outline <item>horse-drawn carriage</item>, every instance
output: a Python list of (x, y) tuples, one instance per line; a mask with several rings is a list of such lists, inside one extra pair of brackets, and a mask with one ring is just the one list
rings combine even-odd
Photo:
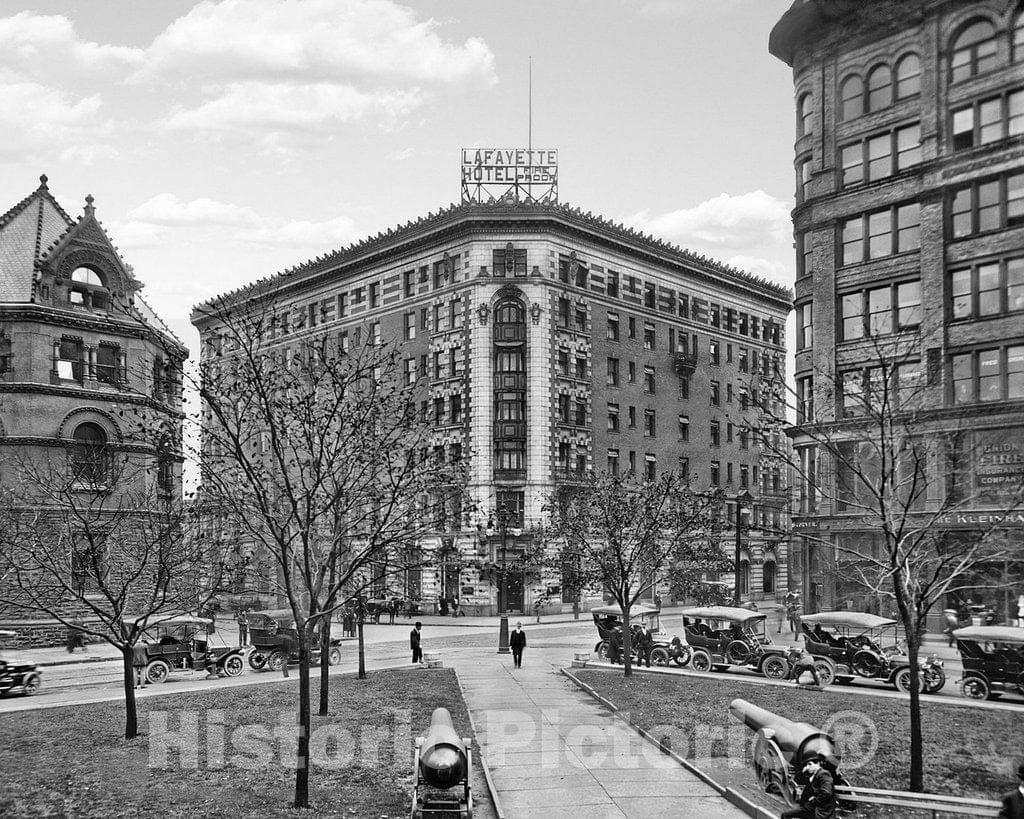
[[(815, 664), (824, 685), (832, 681), (849, 682), (858, 677), (883, 681), (894, 686), (898, 691), (909, 692), (911, 683), (910, 662), (897, 636), (897, 621), (864, 612), (834, 611), (805, 615), (801, 619), (801, 629), (807, 649), (815, 658)], [(933, 655), (921, 661), (919, 677), (922, 693), (935, 693), (943, 687), (946, 679), (942, 661)]]
[(685, 635), (692, 652), (691, 667), (699, 671), (725, 670), (732, 666), (748, 668), (773, 679), (784, 679), (789, 675), (790, 665), (784, 648), (774, 645), (765, 627), (767, 616), (745, 608), (722, 606), (688, 608), (682, 611)]
[[(285, 663), (294, 664), (299, 663), (299, 641), (294, 617), (291, 609), (278, 609), (247, 613), (250, 641), (253, 648), (248, 657), (248, 663), (253, 670), (263, 670), (280, 671)], [(341, 639), (331, 637), (327, 661), (329, 665), (335, 665), (341, 662)], [(311, 664), (318, 665), (321, 659), (321, 641), (315, 632), (311, 644)]]

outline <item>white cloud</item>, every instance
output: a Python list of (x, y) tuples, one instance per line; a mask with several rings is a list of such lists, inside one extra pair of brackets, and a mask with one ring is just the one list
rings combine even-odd
[(414, 157), (417, 153), (417, 149), (411, 146), (406, 146), (408, 147), (394, 150), (386, 154), (385, 158), (390, 161), (404, 161)]
[(174, 194), (165, 192), (158, 194), (135, 208), (128, 215), (129, 220), (140, 223), (169, 226), (198, 225), (242, 225), (259, 221), (259, 217), (255, 211), (248, 207), (219, 202), (203, 197), (182, 203)]
[(644, 211), (627, 218), (626, 223), (658, 237), (668, 239), (688, 247), (705, 247), (721, 249), (743, 250), (764, 245), (791, 245), (790, 205), (760, 190), (733, 196), (725, 193), (694, 206), (657, 215)]
[(49, 160), (55, 154), (67, 150), (69, 145), (78, 145), (79, 157), (86, 157), (93, 145), (96, 151), (102, 151), (100, 144), (109, 134), (109, 127), (99, 119), (101, 100), (99, 95), (75, 98), (61, 90), (33, 82), (0, 82), (0, 133), (4, 134), (0, 142), (0, 160), (17, 161), (34, 161), (38, 158)]
[(780, 262), (753, 256), (741, 254), (726, 258), (726, 263), (741, 270), (764, 277), (786, 286), (791, 286), (793, 281), (793, 267)]
[(238, 0), (206, 1), (195, 6), (158, 36), (148, 50), (146, 63), (139, 73), (141, 77), (175, 74), (190, 76), (196, 74), (226, 82), (292, 75), (303, 82), (320, 81), (344, 82), (358, 77), (387, 82), (438, 83), (495, 82), (494, 56), (484, 41), (470, 37), (462, 45), (445, 42), (438, 34), (435, 20), (419, 21), (414, 11), (387, 0)]
[(44, 16), (23, 11), (12, 16), (0, 18), (0, 65), (17, 70), (30, 77), (66, 75), (70, 71), (110, 72), (137, 68), (143, 63), (144, 55), (141, 49), (80, 40), (75, 32), (72, 22), (65, 17), (57, 15)]
[(322, 251), (329, 248), (336, 249), (352, 241), (355, 237), (355, 224), (349, 217), (340, 216), (333, 219), (317, 222), (301, 220), (291, 221), (271, 221), (258, 228), (253, 228), (241, 231), (235, 236), (237, 240), (261, 246), (276, 248), (283, 246), (304, 249), (310, 252)]
[(389, 90), (365, 93), (350, 87), (329, 84), (301, 85), (258, 83), (233, 84), (217, 97), (197, 107), (174, 112), (163, 123), (165, 127), (177, 130), (239, 132), (250, 134), (254, 128), (272, 132), (328, 132), (333, 125), (361, 119), (373, 114), (384, 123), (391, 123), (405, 116), (422, 102), (418, 90)]

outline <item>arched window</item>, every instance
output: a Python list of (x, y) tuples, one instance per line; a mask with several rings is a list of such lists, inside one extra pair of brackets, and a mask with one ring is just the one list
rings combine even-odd
[(82, 423), (73, 431), (73, 444), (71, 450), (72, 464), (76, 480), (87, 483), (101, 483), (107, 478), (108, 468), (107, 436), (101, 427), (94, 423)]
[(868, 74), (868, 88), (867, 111), (876, 111), (892, 105), (892, 73), (887, 65), (879, 65)]
[(813, 128), (812, 124), (813, 104), (813, 99), (811, 94), (807, 93), (801, 96), (798, 101), (798, 136), (805, 136), (812, 133)]
[(991, 70), (995, 67), (997, 59), (997, 47), (995, 26), (988, 20), (976, 20), (961, 31), (955, 40), (952, 50), (951, 66), (952, 82), (956, 83)]
[(1014, 62), (1020, 62), (1024, 61), (1024, 6), (1022, 6), (1018, 13), (1012, 35), (1012, 40), (1013, 54), (1012, 58)]
[(921, 74), (920, 59), (917, 54), (910, 53), (902, 57), (896, 64), (896, 99), (903, 99), (920, 94), (920, 82)]
[(764, 563), (762, 572), (763, 580), (762, 584), (764, 593), (769, 594), (774, 594), (776, 585), (776, 564), (773, 560), (769, 560)]
[(841, 120), (849, 120), (857, 117), (863, 114), (863, 80), (857, 75), (852, 75), (844, 80), (841, 86)]
[(72, 281), (94, 286), (105, 286), (104, 282), (100, 275), (91, 268), (83, 267), (78, 267), (72, 273), (71, 277)]
[(109, 295), (105, 281), (102, 275), (93, 269), (86, 267), (78, 267), (71, 273), (71, 283), (68, 295), (70, 303), (102, 310), (109, 308)]

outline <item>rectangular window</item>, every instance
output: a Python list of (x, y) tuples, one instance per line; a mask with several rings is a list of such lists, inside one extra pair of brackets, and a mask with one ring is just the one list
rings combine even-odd
[(619, 318), (617, 313), (608, 313), (607, 318), (607, 339), (611, 341), (619, 341)]
[(379, 304), (379, 283), (375, 282), (369, 284), (368, 290), (369, 296), (369, 304), (370, 308), (376, 308)]
[(657, 476), (656, 456), (648, 452), (645, 456), (645, 477), (647, 481), (654, 481)]
[(709, 345), (710, 363), (715, 366), (720, 366), (720, 342), (712, 337), (709, 341)]
[(868, 335), (874, 335), (890, 334), (893, 330), (892, 321), (893, 314), (892, 305), (892, 289), (888, 287), (874, 289), (867, 291), (868, 301)]
[(863, 311), (863, 296), (860, 292), (852, 294), (841, 296), (841, 312), (842, 318), (843, 340), (852, 340), (861, 338), (864, 334)]
[(654, 350), (656, 346), (656, 332), (653, 324), (645, 322), (644, 329), (643, 345), (645, 350)]
[(608, 423), (607, 421), (607, 431), (615, 433), (619, 432), (619, 405), (610, 403), (607, 406)]
[(607, 358), (607, 378), (606, 382), (608, 386), (619, 386), (619, 360), (616, 358)]
[(714, 447), (718, 447), (721, 445), (720, 430), (720, 423), (713, 419), (710, 423), (710, 444)]
[(569, 354), (567, 350), (558, 350), (558, 374), (567, 377), (569, 376)]
[(995, 142), (1024, 132), (1024, 89), (1018, 89), (993, 97), (987, 98), (953, 110), (952, 115), (952, 144), (954, 152)]
[(412, 340), (416, 338), (416, 316), (415, 312), (404, 313), (405, 331), (405, 340)]
[(609, 474), (614, 477), (618, 477), (620, 473), (619, 462), (619, 451), (616, 449), (609, 449), (607, 453), (607, 469)]
[(650, 283), (644, 283), (644, 306), (649, 309), (654, 309), (656, 305), (656, 289), (654, 284)]
[(628, 338), (632, 339), (636, 338), (636, 326), (634, 317), (628, 317)]
[(898, 330), (918, 326), (921, 321), (921, 297), (919, 281), (912, 281), (896, 285), (896, 321)]
[(575, 425), (581, 427), (586, 426), (586, 405), (585, 401), (575, 400)]
[(585, 332), (587, 328), (587, 314), (585, 308), (577, 308), (575, 311), (575, 329), (579, 332)]
[(903, 170), (917, 164), (921, 161), (920, 129), (920, 123), (916, 123), (896, 130), (896, 170)]
[(842, 265), (851, 265), (861, 262), (864, 257), (863, 239), (864, 235), (864, 219), (859, 216), (843, 222), (842, 231)]
[(655, 410), (651, 409), (645, 409), (644, 414), (644, 435), (648, 437), (654, 437), (656, 433)]
[[(797, 322), (797, 336), (796, 341), (798, 350), (809, 349), (812, 345), (813, 326), (812, 322), (813, 312), (813, 302), (808, 302), (797, 306), (796, 310)], [(746, 350), (741, 347), (739, 365), (742, 372), (747, 371)]]
[(82, 357), (83, 347), (82, 340), (64, 337), (58, 344), (58, 353), (55, 363), (56, 374), (60, 379), (82, 381)]
[(975, 394), (974, 387), (973, 362), (974, 354), (967, 354), (955, 355), (951, 357), (951, 380), (953, 392), (953, 404), (964, 404), (973, 403)]
[(859, 370), (845, 372), (841, 374), (841, 413), (845, 418), (864, 414), (865, 406), (864, 407), (863, 372)]
[(869, 138), (866, 143), (867, 149), (867, 178), (872, 181), (891, 175), (892, 171), (892, 137), (889, 133)]
[(568, 424), (570, 416), (570, 396), (564, 393), (558, 394), (558, 421), (564, 424)]
[(403, 271), (403, 293), (405, 297), (410, 297), (414, 295), (415, 274), (414, 270)]
[(581, 380), (586, 380), (587, 374), (587, 361), (585, 357), (577, 357), (575, 360), (575, 378)]
[(102, 341), (96, 349), (95, 379), (98, 381), (116, 386), (119, 382), (119, 370), (120, 346)]
[(966, 186), (954, 191), (950, 203), (950, 220), (954, 239), (977, 233), (1001, 229), (1024, 222), (1024, 172)]
[(628, 365), (628, 382), (632, 384), (636, 382), (636, 369), (635, 362), (629, 360)]
[(644, 389), (646, 393), (653, 394), (656, 392), (655, 376), (655, 368), (652, 366), (644, 366)]
[(680, 478), (685, 481), (688, 481), (690, 472), (689, 471), (689, 459), (685, 457), (680, 457), (678, 461), (678, 473)]
[(619, 274), (615, 271), (608, 270), (606, 284), (606, 290), (609, 297), (618, 297), (619, 281)]
[(417, 369), (416, 365), (417, 363), (415, 358), (408, 359), (405, 359), (405, 383), (407, 387), (415, 384), (417, 377)]
[(679, 437), (680, 441), (689, 441), (689, 419), (687, 415), (680, 414), (678, 417), (678, 423)]
[(714, 406), (720, 406), (721, 401), (720, 384), (718, 381), (710, 381), (710, 403)]
[(636, 429), (636, 410), (634, 406), (629, 406), (627, 411), (628, 423), (628, 427), (632, 429)]
[(710, 468), (710, 481), (711, 485), (717, 487), (721, 485), (720, 474), (720, 461), (711, 461)]

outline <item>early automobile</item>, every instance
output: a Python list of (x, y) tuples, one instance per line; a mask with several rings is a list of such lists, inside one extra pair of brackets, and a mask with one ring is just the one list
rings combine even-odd
[(151, 683), (165, 682), (171, 672), (207, 671), (208, 673), (233, 677), (240, 675), (244, 669), (244, 651), (240, 646), (212, 645), (210, 629), (213, 620), (189, 614), (177, 614), (172, 616), (152, 618), (146, 626), (147, 638), (140, 644), (145, 646), (148, 661), (144, 672), (147, 680)]
[(697, 671), (725, 670), (732, 666), (748, 668), (773, 679), (785, 679), (791, 669), (784, 648), (774, 645), (765, 627), (766, 615), (745, 608), (722, 606), (708, 606), (682, 610), (685, 635), (692, 652), (691, 667)]
[[(910, 661), (898, 636), (897, 621), (868, 613), (849, 611), (831, 611), (801, 616), (801, 630), (807, 649), (815, 658), (815, 665), (823, 682), (849, 682), (858, 677), (883, 681), (894, 686), (898, 691), (909, 692), (911, 683)], [(921, 690), (925, 693), (935, 693), (944, 686), (946, 679), (942, 661), (933, 654), (919, 661)]]
[(971, 626), (953, 631), (963, 665), (963, 677), (959, 684), (963, 695), (973, 699), (994, 699), (1005, 693), (1024, 694), (1024, 629), (1007, 626)]
[[(285, 663), (294, 664), (299, 662), (298, 644), (298, 635), (293, 614), (289, 608), (247, 613), (250, 641), (253, 648), (248, 657), (248, 663), (253, 670), (263, 670), (280, 671)], [(332, 636), (327, 660), (329, 665), (335, 665), (341, 662), (341, 640)], [(311, 643), (311, 663), (315, 665), (320, 663), (320, 639), (315, 633)]]
[[(29, 697), (39, 692), (41, 684), (41, 672), (36, 664), (7, 660), (0, 656), (0, 696), (19, 693)], [(0, 630), (0, 641), (17, 637), (17, 632), (4, 630)]]
[[(660, 609), (651, 605), (638, 603), (630, 607), (631, 630), (636, 633), (641, 623), (645, 624), (652, 634), (653, 641), (650, 656), (650, 664), (665, 666), (671, 662), (681, 667), (686, 665), (690, 660), (690, 650), (685, 641), (678, 636), (671, 636), (660, 629)], [(608, 659), (608, 642), (613, 631), (622, 631), (622, 608), (614, 604), (592, 608), (591, 612), (600, 638), (593, 650), (603, 659)], [(635, 643), (631, 643), (632, 647), (632, 655), (635, 662)]]

